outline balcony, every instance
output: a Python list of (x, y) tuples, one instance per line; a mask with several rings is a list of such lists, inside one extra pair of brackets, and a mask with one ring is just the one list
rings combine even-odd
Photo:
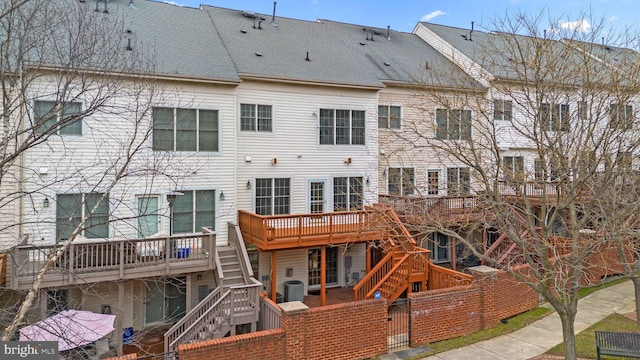
[[(41, 286), (48, 287), (142, 278), (158, 276), (168, 276), (214, 269), (215, 250), (215, 233), (206, 229), (203, 234), (196, 234), (126, 240), (96, 239), (75, 239), (52, 265), (44, 276)], [(36, 246), (28, 245), (13, 248), (7, 255), (7, 287), (18, 290), (31, 288), (34, 279), (53, 254), (61, 249), (61, 245)]]
[(398, 215), (403, 222), (410, 223), (419, 222), (425, 218), (437, 219), (446, 223), (466, 222), (474, 216), (480, 216), (481, 212), (478, 205), (478, 197), (474, 196), (453, 196), (431, 197), (413, 197), (390, 195), (379, 195), (379, 201), (381, 204), (390, 205)]
[(341, 212), (310, 214), (264, 216), (241, 210), (238, 215), (240, 228), (245, 241), (254, 245), (259, 249), (263, 251), (341, 244), (379, 239), (384, 235), (384, 229), (376, 226), (376, 219), (380, 219), (375, 212), (365, 211)]

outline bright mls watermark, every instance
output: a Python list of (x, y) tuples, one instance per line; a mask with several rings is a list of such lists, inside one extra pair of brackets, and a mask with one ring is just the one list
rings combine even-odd
[(58, 360), (58, 341), (9, 341), (7, 342), (0, 342), (0, 358), (3, 360), (20, 360), (24, 359), (33, 360)]

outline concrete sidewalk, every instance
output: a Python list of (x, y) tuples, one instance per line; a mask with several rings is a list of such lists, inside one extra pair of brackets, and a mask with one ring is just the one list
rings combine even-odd
[[(507, 360), (528, 359), (541, 355), (556, 345), (562, 343), (562, 329), (559, 315), (555, 312), (515, 332), (424, 358), (434, 360), (442, 359), (451, 360), (465, 359), (484, 360), (509, 359)], [(576, 334), (582, 331), (613, 313), (627, 313), (635, 311), (634, 289), (631, 281), (628, 281), (597, 291), (579, 301), (575, 325)], [(378, 358), (382, 360), (393, 360), (402, 358), (392, 353)]]

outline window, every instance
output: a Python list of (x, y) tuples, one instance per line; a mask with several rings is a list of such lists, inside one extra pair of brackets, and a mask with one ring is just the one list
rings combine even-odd
[(184, 109), (164, 108), (152, 108), (153, 128), (153, 150), (164, 151), (190, 151), (213, 152), (219, 151), (218, 137), (219, 138), (218, 110), (212, 110)]
[(382, 105), (378, 107), (378, 129), (401, 129), (401, 106), (394, 106)]
[(469, 168), (447, 168), (447, 194), (451, 196), (464, 195), (470, 194), (470, 173)]
[[(56, 236), (58, 241), (68, 239), (71, 234), (80, 224), (85, 216), (89, 215), (98, 202), (100, 201), (103, 195), (102, 193), (95, 193), (81, 194), (58, 194), (56, 201)], [(107, 194), (92, 215), (86, 220), (83, 230), (78, 234), (87, 238), (108, 238), (109, 233), (108, 229), (109, 225), (109, 196)]]
[(208, 227), (215, 231), (215, 200), (216, 190), (198, 190), (194, 191), (188, 190), (180, 192), (184, 195), (177, 196), (173, 206), (172, 225), (173, 233), (193, 233), (200, 232), (202, 227)]
[(503, 169), (504, 175), (506, 179), (511, 181), (515, 180), (520, 181), (524, 180), (524, 161), (523, 157), (503, 157)]
[(427, 173), (427, 186), (428, 184), (427, 193), (429, 195), (439, 195), (440, 185), (440, 170), (428, 170)]
[(262, 179), (256, 179), (255, 199), (256, 207), (256, 214), (263, 215), (272, 215), (289, 214), (290, 210), (290, 178), (264, 178)]
[(627, 172), (631, 170), (632, 170), (633, 157), (631, 152), (623, 151), (619, 151), (621, 152), (617, 152), (616, 159), (616, 166), (619, 172)]
[(56, 314), (60, 312), (68, 309), (69, 297), (67, 289), (61, 289), (59, 290), (47, 290), (47, 314), (50, 315)]
[(497, 99), (493, 101), (494, 107), (494, 111), (493, 120), (500, 120), (511, 121), (512, 117), (512, 100), (501, 100)]
[(569, 159), (563, 156), (561, 157), (556, 157), (552, 158), (550, 162), (550, 167), (549, 176), (552, 181), (558, 181), (562, 178), (568, 177), (570, 174), (568, 163)]
[(431, 252), (429, 255), (431, 259), (434, 263), (439, 263), (446, 262), (450, 261), (450, 249), (449, 238), (447, 235), (440, 233), (433, 233), (429, 236), (428, 243), (428, 248)]
[(465, 140), (467, 141), (471, 139), (471, 110), (459, 110), (437, 109), (436, 112), (436, 138), (442, 140)]
[(388, 168), (388, 194), (393, 195), (409, 195), (414, 194), (415, 172), (414, 168)]
[(578, 118), (581, 120), (588, 120), (588, 117), (589, 111), (587, 103), (584, 101), (579, 101), (578, 104)]
[(534, 174), (535, 180), (539, 182), (546, 181), (547, 177), (546, 171), (543, 160), (541, 159), (538, 159), (534, 160)]
[(541, 121), (540, 125), (542, 130), (551, 131), (569, 131), (570, 121), (569, 104), (556, 104), (542, 103), (540, 107), (540, 117)]
[(335, 177), (333, 183), (333, 187), (334, 211), (360, 210), (363, 209), (363, 177)]
[(610, 104), (610, 126), (615, 128), (617, 127), (625, 129), (631, 127), (634, 119), (633, 109), (632, 105)]
[(268, 105), (245, 104), (241, 104), (241, 131), (272, 132), (272, 106)]
[(348, 110), (320, 109), (319, 138), (320, 145), (365, 145), (365, 111)]
[(78, 102), (34, 101), (34, 126), (37, 134), (82, 135), (82, 121), (81, 117), (82, 109), (82, 104)]

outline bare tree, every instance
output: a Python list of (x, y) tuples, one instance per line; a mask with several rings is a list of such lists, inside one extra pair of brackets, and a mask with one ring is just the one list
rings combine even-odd
[[(579, 288), (599, 279), (601, 275), (619, 271), (609, 262), (593, 261), (618, 240), (628, 246), (625, 220), (637, 210), (637, 203), (612, 195), (624, 175), (631, 176), (632, 157), (638, 153), (639, 142), (632, 106), (637, 99), (639, 67), (637, 54), (624, 39), (605, 34), (602, 24), (586, 14), (581, 17), (593, 22), (591, 32), (586, 33), (577, 28), (560, 28), (561, 22), (539, 15), (512, 13), (490, 24), (490, 32), (472, 31), (422, 24), (425, 28), (450, 42), (451, 47), (442, 52), (487, 89), (479, 94), (466, 77), (457, 80), (458, 87), (448, 85), (449, 91), (417, 85), (415, 108), (425, 116), (403, 119), (403, 128), (379, 140), (384, 147), (397, 149), (397, 156), (415, 164), (415, 153), (422, 153), (421, 161), (445, 169), (446, 192), (451, 197), (418, 200), (420, 205), (403, 209), (411, 231), (419, 237), (437, 232), (445, 234), (462, 244), (485, 263), (507, 272), (536, 290), (561, 315), (566, 359), (576, 359), (574, 330)], [(431, 70), (431, 83), (450, 84), (452, 72)], [(415, 189), (426, 196), (429, 183)], [(433, 69), (445, 69), (447, 64), (431, 64)], [(496, 237), (487, 236), (488, 229), (495, 231)]]
[[(162, 89), (154, 80), (153, 49), (132, 46), (122, 14), (106, 14), (80, 2), (64, 1), (11, 1), (0, 2), (0, 31), (3, 39), (0, 43), (0, 70), (2, 134), (0, 138), (0, 242), (3, 252), (15, 245), (19, 236), (26, 233), (34, 236), (33, 243), (47, 244), (53, 238), (57, 246), (39, 271), (30, 290), (23, 294), (18, 310), (6, 315), (14, 318), (2, 333), (2, 340), (10, 340), (33, 307), (38, 295), (43, 277), (60, 259), (74, 240), (85, 232), (107, 223), (129, 224), (133, 216), (125, 201), (130, 188), (151, 189), (158, 183), (176, 181), (167, 172), (169, 160), (164, 153), (150, 152), (152, 127), (150, 122), (151, 104), (162, 97)], [(52, 195), (71, 191), (93, 196), (83, 196), (80, 201), (67, 208), (69, 226), (63, 230), (57, 229), (55, 234), (49, 232), (53, 224), (60, 225), (61, 220), (44, 211)], [(105, 204), (109, 212), (103, 215)]]

